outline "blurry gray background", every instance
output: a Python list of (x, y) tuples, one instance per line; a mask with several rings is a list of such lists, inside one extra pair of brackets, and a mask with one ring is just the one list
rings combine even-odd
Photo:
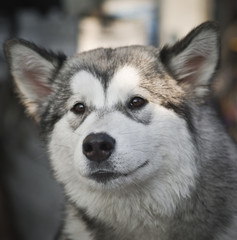
[[(178, 0), (65, 0), (43, 0), (36, 2), (28, 0), (9, 0), (0, 2), (0, 46), (7, 38), (18, 37), (32, 41), (45, 48), (63, 52), (69, 55), (73, 55), (77, 52), (99, 47), (113, 47), (134, 44), (148, 44), (156, 46), (169, 42), (173, 42), (185, 34), (193, 27), (208, 19), (215, 19), (220, 22), (224, 45), (223, 50), (223, 56), (225, 63), (219, 76), (216, 88), (216, 101), (218, 109), (222, 114), (229, 130), (233, 137), (237, 140), (237, 20), (237, 0), (229, 0), (225, 1), (217, 0)], [(19, 103), (14, 93), (12, 80), (9, 74), (2, 49), (0, 53), (0, 199), (0, 240), (50, 240), (57, 239), (57, 232), (60, 227), (64, 200), (60, 186), (54, 181), (44, 148), (39, 138), (37, 127), (31, 119), (25, 116), (23, 107)]]

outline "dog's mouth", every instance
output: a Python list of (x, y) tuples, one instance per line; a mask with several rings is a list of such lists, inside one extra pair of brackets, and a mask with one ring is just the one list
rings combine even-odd
[(89, 175), (90, 178), (100, 183), (105, 183), (111, 180), (119, 178), (123, 174), (116, 172), (104, 170), (99, 170), (97, 171), (96, 171)]
[(138, 170), (144, 167), (148, 164), (148, 161), (147, 161), (140, 165), (135, 169), (126, 173), (122, 173), (114, 171), (107, 170), (103, 170), (99, 169), (95, 171), (94, 171), (89, 175), (89, 179), (90, 178), (98, 182), (99, 183), (104, 183), (104, 184), (112, 180), (114, 180), (120, 177), (126, 177), (133, 174), (134, 173)]

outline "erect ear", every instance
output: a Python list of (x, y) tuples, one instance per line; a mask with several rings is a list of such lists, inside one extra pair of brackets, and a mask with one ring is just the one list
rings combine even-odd
[(4, 46), (5, 52), (7, 58), (11, 73), (13, 77), (20, 95), (20, 97), (26, 108), (29, 114), (33, 116), (39, 122), (39, 107), (43, 102), (48, 95), (52, 92), (52, 88), (51, 84), (52, 80), (56, 75), (58, 71), (61, 67), (65, 59), (65, 56), (60, 54), (58, 55), (47, 51), (38, 47), (34, 44), (30, 42), (20, 39), (13, 39), (7, 41)]
[(171, 76), (178, 81), (180, 85), (184, 87), (188, 94), (198, 97), (203, 97), (208, 91), (215, 72), (217, 68), (219, 62), (220, 48), (219, 31), (217, 25), (213, 22), (205, 22), (194, 29), (185, 37), (170, 47), (166, 45), (160, 52), (160, 58), (165, 67)]

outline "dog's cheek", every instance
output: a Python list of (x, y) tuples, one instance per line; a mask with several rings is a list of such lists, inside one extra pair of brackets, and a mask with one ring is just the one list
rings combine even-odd
[(163, 107), (157, 107), (155, 116), (154, 117), (154, 126), (153, 126), (156, 137), (154, 140), (156, 144), (154, 149), (156, 155), (152, 161), (153, 168), (157, 171), (158, 175), (161, 179), (159, 180), (166, 182), (170, 182), (170, 186), (178, 186), (172, 190), (174, 190), (182, 195), (187, 195), (189, 187), (195, 184), (195, 178), (197, 173), (197, 169), (195, 159), (195, 149), (190, 131), (189, 130), (186, 121), (181, 117), (171, 110), (167, 109)]
[(52, 132), (49, 144), (49, 148), (48, 149), (50, 156), (51, 164), (55, 174), (56, 178), (61, 182), (68, 182), (71, 180), (67, 178), (71, 178), (76, 175), (75, 170), (73, 166), (73, 159), (75, 146), (77, 137), (73, 132), (66, 118), (65, 117), (56, 123)]

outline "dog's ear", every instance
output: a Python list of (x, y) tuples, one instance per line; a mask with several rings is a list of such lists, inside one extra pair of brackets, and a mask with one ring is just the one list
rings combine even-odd
[(20, 39), (7, 40), (4, 46), (5, 53), (10, 69), (12, 75), (16, 84), (20, 97), (26, 108), (29, 114), (33, 116), (38, 122), (39, 116), (38, 108), (44, 101), (47, 96), (52, 93), (53, 90), (51, 86), (51, 82), (61, 67), (65, 59), (65, 56), (61, 54), (57, 54), (50, 52), (38, 47), (34, 44), (30, 42)]
[(165, 46), (161, 49), (160, 54), (160, 59), (163, 64), (170, 75), (179, 82), (182, 87), (192, 96), (201, 97), (205, 96), (209, 89), (210, 85), (219, 63), (220, 53), (220, 46), (219, 31), (217, 25), (213, 22), (205, 22), (194, 29), (185, 37), (181, 40), (176, 43), (172, 46)]

